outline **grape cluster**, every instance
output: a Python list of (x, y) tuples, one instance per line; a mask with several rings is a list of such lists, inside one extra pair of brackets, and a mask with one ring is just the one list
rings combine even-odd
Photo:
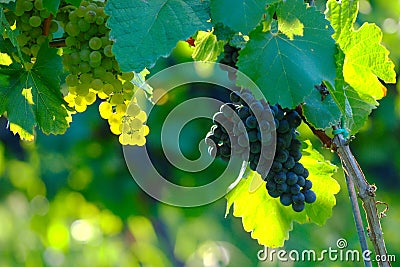
[(264, 179), (267, 181), (266, 185), (269, 195), (275, 198), (280, 197), (280, 202), (286, 206), (292, 205), (294, 211), (299, 212), (303, 210), (306, 203), (313, 203), (316, 199), (315, 193), (311, 190), (312, 186), (312, 182), (308, 180), (309, 172), (299, 161), (302, 156), (301, 149), (302, 143), (297, 138), (298, 133), (296, 129), (301, 123), (301, 118), (295, 110), (283, 109), (278, 105), (270, 106), (274, 118), (277, 136), (275, 156), (270, 171)]
[(4, 14), (11, 26), (16, 22), (16, 29), (20, 32), (16, 39), (23, 53), (32, 57), (36, 57), (40, 47), (47, 39), (52, 40), (52, 34), (58, 30), (58, 24), (53, 20), (49, 26), (49, 33), (44, 34), (44, 21), (51, 16), (49, 11), (43, 7), (42, 0), (16, 0), (16, 8), (14, 12), (7, 12)]
[(121, 144), (141, 145), (145, 144), (145, 137), (148, 133), (148, 127), (143, 124), (147, 118), (146, 113), (140, 109), (137, 103), (130, 103), (136, 89), (131, 80), (135, 77), (132, 72), (122, 73), (112, 51), (112, 42), (109, 35), (110, 29), (106, 27), (107, 16), (104, 12), (104, 3), (96, 1), (82, 1), (81, 6), (77, 8), (69, 6), (65, 7), (57, 14), (57, 18), (61, 23), (65, 31), (65, 41), (66, 47), (63, 51), (63, 65), (69, 72), (66, 81), (68, 88), (68, 94), (65, 99), (69, 105), (79, 112), (85, 111), (88, 106), (96, 101), (96, 95), (104, 101), (98, 106), (101, 117), (108, 120), (111, 132), (119, 136)]
[[(270, 105), (262, 100), (256, 100), (249, 90), (243, 89), (239, 92), (232, 92), (230, 96), (232, 103), (228, 103), (221, 106), (220, 111), (215, 114), (213, 118), (214, 124), (206, 138), (206, 142), (209, 146), (209, 153), (226, 161), (234, 154), (243, 155), (242, 159), (248, 161), (250, 169), (257, 171), (266, 182), (266, 188), (270, 196), (274, 198), (280, 197), (280, 202), (286, 206), (292, 205), (294, 211), (299, 212), (303, 210), (306, 203), (313, 203), (316, 199), (315, 193), (311, 190), (312, 184), (308, 178), (309, 172), (299, 161), (302, 156), (301, 149), (302, 143), (297, 138), (298, 133), (296, 129), (301, 123), (301, 118), (295, 110), (283, 109), (278, 105)], [(261, 149), (271, 143), (273, 130), (276, 130), (276, 144), (275, 155), (270, 155)], [(267, 162), (274, 160), (268, 173)], [(273, 120), (268, 118), (269, 111), (273, 116)]]
[[(235, 69), (237, 69), (236, 62), (237, 64), (240, 48), (235, 47), (227, 43), (224, 47), (224, 57), (218, 62), (220, 63), (231, 67)], [(229, 68), (223, 68), (228, 71), (228, 75), (229, 79), (234, 80), (236, 79), (236, 71), (233, 70)]]

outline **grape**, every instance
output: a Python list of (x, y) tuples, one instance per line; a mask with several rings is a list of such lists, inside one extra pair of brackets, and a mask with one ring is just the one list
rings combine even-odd
[(308, 190), (312, 188), (312, 182), (311, 181), (306, 179), (305, 182), (304, 186), (302, 187), (307, 190)]
[(43, 7), (42, 0), (35, 0), (34, 5), (35, 9), (39, 10), (39, 11), (43, 9)]
[(302, 175), (304, 172), (304, 166), (300, 163), (295, 163), (295, 166), (293, 168), (293, 172), (294, 172), (298, 175)]
[(102, 118), (106, 119), (110, 118), (110, 117), (112, 113), (112, 107), (110, 103), (108, 102), (102, 102), (99, 106), (99, 111)]
[(297, 183), (298, 181), (298, 177), (295, 173), (291, 172), (288, 172), (286, 175), (287, 178), (286, 183), (289, 185), (293, 185)]
[(77, 24), (70, 22), (68, 22), (65, 27), (65, 32), (66, 30), (67, 34), (74, 37), (79, 35), (80, 31), (79, 26)]
[(106, 45), (103, 50), (104, 55), (107, 57), (113, 57), (114, 55), (112, 52), (112, 46), (110, 45)]
[(293, 184), (295, 185), (290, 186), (290, 193), (294, 195), (298, 194), (299, 192), (300, 194), (300, 186), (297, 184)]
[(281, 171), (277, 173), (276, 174), (274, 178), (274, 180), (277, 184), (281, 184), (286, 182), (286, 174), (282, 171)]
[(293, 203), (304, 203), (305, 199), (305, 197), (303, 193), (299, 193), (297, 194), (292, 196)]
[(240, 97), (238, 94), (239, 93), (233, 92), (231, 92), (230, 96), (230, 100), (234, 103), (239, 103), (241, 98)]
[(29, 24), (33, 27), (39, 27), (41, 24), (41, 18), (37, 16), (32, 16), (29, 20)]
[(283, 204), (281, 205), (288, 206), (292, 204), (292, 195), (288, 193), (282, 193), (284, 194), (280, 195), (280, 202)]
[(308, 203), (314, 203), (316, 201), (316, 197), (315, 193), (311, 190), (307, 190), (303, 191), (303, 193), (305, 198), (305, 202)]
[(66, 82), (69, 87), (73, 87), (77, 85), (78, 85), (79, 80), (78, 79), (76, 75), (69, 74), (68, 76), (67, 74), (66, 81)]
[(293, 203), (292, 205), (292, 209), (296, 212), (300, 212), (304, 210), (305, 206), (304, 203)]
[(79, 27), (81, 32), (87, 32), (90, 28), (91, 27), (90, 22), (89, 24), (86, 20), (82, 19), (79, 19), (77, 23), (78, 27)]
[(257, 124), (257, 120), (256, 117), (252, 116), (248, 116), (250, 117), (247, 117), (246, 122), (246, 126), (251, 129), (256, 128)]
[(86, 12), (84, 16), (84, 20), (89, 23), (92, 23), (96, 21), (97, 15), (96, 17), (96, 12), (92, 10), (90, 10)]
[(100, 62), (102, 57), (100, 52), (96, 51), (94, 51), (90, 53), (90, 61), (93, 62)]

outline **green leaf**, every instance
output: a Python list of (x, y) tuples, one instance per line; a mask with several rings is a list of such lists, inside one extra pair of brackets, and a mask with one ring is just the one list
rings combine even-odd
[(81, 2), (83, 1), (81, 0), (67, 0), (66, 2), (74, 6), (79, 7)]
[(213, 20), (220, 22), (228, 26), (237, 32), (240, 32), (244, 34), (248, 34), (252, 30), (258, 25), (262, 18), (262, 16), (265, 12), (265, 8), (267, 4), (267, 0), (211, 0), (211, 15)]
[(195, 47), (192, 56), (193, 59), (197, 61), (216, 61), (216, 60), (219, 55), (223, 50), (224, 45), (224, 41), (218, 41), (216, 36), (212, 33), (214, 32), (209, 32), (199, 31), (197, 34), (195, 41)]
[[(240, 71), (246, 75), (257, 84), (271, 104), (278, 103), (284, 107), (294, 107), (300, 103), (304, 102), (304, 98), (312, 93), (314, 89), (314, 85), (319, 85), (323, 81), (333, 81), (335, 76), (335, 68), (334, 55), (336, 51), (334, 40), (330, 37), (333, 32), (323, 14), (313, 7), (309, 7), (300, 0), (292, 0), (281, 3), (280, 8), (284, 7), (288, 10), (292, 10), (293, 16), (297, 18), (304, 26), (304, 31), (303, 36), (294, 36), (292, 41), (284, 34), (277, 31), (278, 27), (275, 20), (271, 25), (271, 30), (266, 32), (260, 26), (250, 33), (250, 39), (245, 48), (239, 52), (238, 66)], [(251, 87), (251, 84), (246, 84), (245, 80), (238, 71), (238, 84), (245, 87)]]
[(213, 30), (214, 35), (216, 36), (218, 40), (226, 40), (230, 39), (235, 35), (235, 31), (234, 31), (230, 28), (227, 26), (222, 24), (222, 23), (218, 23), (214, 25)]
[(332, 125), (336, 125), (340, 121), (341, 113), (337, 105), (330, 94), (323, 99), (319, 91), (316, 89), (305, 99), (305, 103), (303, 106), (303, 112), (308, 122), (309, 122), (317, 129), (325, 129), (332, 126)]
[(335, 32), (332, 36), (339, 44), (342, 36), (347, 34), (352, 28), (357, 16), (358, 12), (358, 6), (359, 0), (344, 0), (341, 4), (334, 0), (328, 0), (327, 5), (326, 16), (330, 21), (333, 28)]
[(365, 123), (368, 117), (371, 112), (379, 103), (370, 96), (366, 94), (361, 94), (357, 92), (350, 86), (345, 82), (342, 72), (344, 61), (344, 53), (340, 50), (336, 56), (337, 68), (337, 77), (335, 80), (335, 86), (328, 85), (330, 93), (341, 113), (344, 116), (346, 125), (351, 134), (356, 134), (362, 127)]
[(198, 30), (210, 30), (211, 24), (206, 20), (209, 20), (208, 5), (208, 1), (188, 0), (153, 0), (149, 1), (109, 0), (106, 7), (106, 12), (110, 17), (107, 23), (111, 29), (110, 36), (115, 42), (113, 46), (113, 51), (120, 66), (123, 72), (132, 71), (139, 72), (145, 68), (149, 68), (153, 66), (158, 58), (162, 56), (167, 57), (175, 46), (179, 40), (185, 40), (191, 36)]
[(303, 36), (304, 30), (304, 26), (295, 14), (295, 8), (298, 8), (294, 5), (290, 5), (284, 4), (279, 8), (277, 10), (277, 14), (276, 12), (278, 23), (278, 30), (284, 34), (291, 40), (293, 40), (294, 35), (301, 36)]
[(42, 0), (43, 4), (43, 7), (50, 11), (52, 14), (56, 14), (60, 4), (60, 0)]
[(15, 0), (0, 0), (0, 3), (3, 4), (9, 4), (11, 2), (15, 2)]
[(344, 0), (338, 3), (334, 0), (329, 0), (328, 7), (327, 16), (335, 30), (334, 36), (345, 55), (343, 70), (344, 79), (357, 93), (369, 95), (377, 101), (386, 95), (386, 87), (377, 79), (379, 78), (388, 83), (396, 83), (396, 75), (393, 62), (388, 57), (389, 53), (385, 47), (381, 45), (382, 37), (382, 33), (379, 27), (374, 24), (364, 23), (358, 30), (354, 30), (353, 24), (357, 15), (358, 7), (358, 1)]
[(227, 196), (227, 209), (226, 214), (228, 214), (231, 206), (233, 206), (233, 215), (242, 218), (243, 227), (247, 232), (251, 232), (252, 238), (257, 239), (259, 244), (274, 248), (283, 246), (285, 240), (289, 239), (289, 233), (293, 228), (293, 222), (304, 223), (312, 222), (322, 226), (332, 214), (332, 209), (336, 202), (334, 195), (338, 193), (340, 189), (339, 184), (332, 177), (337, 167), (324, 160), (323, 156), (313, 149), (310, 142), (306, 141), (307, 146), (303, 151), (303, 157), (301, 161), (308, 170), (310, 174), (309, 178), (313, 183), (313, 189), (317, 196), (317, 201), (312, 204), (307, 204), (305, 210), (299, 213), (293, 211), (291, 207), (286, 207), (281, 204), (279, 200), (269, 196), (264, 186), (259, 187), (256, 191), (250, 193), (249, 189), (252, 179), (261, 179), (258, 173), (250, 171), (248, 177), (240, 181), (233, 190), (230, 191)]
[(62, 59), (57, 53), (57, 49), (49, 48), (47, 43), (41, 46), (38, 53), (37, 60), (31, 70), (24, 69), (21, 64), (18, 68), (13, 67), (0, 69), (0, 80), (7, 80), (6, 85), (0, 92), (0, 113), (7, 112), (8, 121), (15, 125), (14, 129), (19, 127), (22, 135), (34, 133), (34, 128), (37, 124), (43, 132), (47, 134), (60, 134), (64, 133), (69, 125), (70, 116), (67, 111), (60, 90), (60, 82), (59, 75), (62, 71)]

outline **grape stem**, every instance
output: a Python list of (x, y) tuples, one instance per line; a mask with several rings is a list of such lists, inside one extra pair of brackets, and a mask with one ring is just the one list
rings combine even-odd
[(299, 104), (296, 108), (296, 110), (301, 117), (303, 121), (311, 130), (315, 136), (317, 136), (326, 148), (334, 149), (332, 145), (332, 139), (324, 132), (326, 131), (316, 129), (316, 128), (307, 121), (303, 114), (302, 106), (300, 105)]
[(43, 29), (42, 33), (44, 36), (48, 36), (50, 32), (50, 27), (52, 20), (53, 16), (51, 13), (50, 16), (44, 20)]
[[(378, 266), (383, 267), (390, 267), (391, 265), (387, 253), (380, 221), (380, 217), (378, 215), (378, 210), (376, 204), (375, 196), (376, 186), (368, 183), (363, 172), (362, 171), (350, 149), (349, 144), (342, 134), (337, 134), (333, 139), (333, 143), (336, 148), (336, 151), (341, 160), (343, 169), (345, 173), (349, 178), (349, 181), (353, 182), (358, 191), (358, 197), (361, 199), (363, 208), (366, 214), (368, 224), (367, 233), (374, 247), (375, 254), (379, 256), (382, 261), (378, 261)], [(358, 206), (358, 202), (352, 200), (352, 204)], [(334, 129), (339, 128), (335, 126)], [(350, 191), (351, 186), (349, 188)]]
[[(345, 174), (346, 182), (348, 190), (350, 201), (352, 208), (353, 215), (355, 222), (359, 239), (359, 240), (361, 247), (363, 253), (368, 250), (368, 246), (361, 216), (360, 209), (358, 203), (357, 196), (353, 182), (345, 172)], [(368, 260), (364, 259), (364, 265), (367, 267), (372, 267), (372, 265), (371, 261), (366, 261)], [(344, 164), (342, 161), (342, 165)]]

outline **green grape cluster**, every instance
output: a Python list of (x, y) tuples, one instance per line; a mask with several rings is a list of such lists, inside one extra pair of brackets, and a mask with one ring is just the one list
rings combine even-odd
[[(131, 81), (135, 77), (132, 72), (122, 73), (112, 51), (112, 42), (109, 35), (110, 29), (106, 27), (107, 16), (104, 11), (104, 3), (95, 1), (82, 1), (79, 8), (66, 6), (57, 14), (57, 18), (63, 26), (65, 33), (65, 47), (63, 51), (63, 65), (69, 73), (66, 78), (66, 83), (68, 87), (68, 94), (64, 97), (68, 104), (78, 112), (86, 111), (87, 106), (95, 102), (98, 97), (104, 100), (99, 107), (99, 111), (102, 118), (107, 119), (112, 133), (119, 135), (120, 144), (144, 145), (148, 129), (144, 124), (147, 118), (146, 113), (140, 109), (138, 105), (130, 102), (135, 92), (135, 87)], [(132, 124), (133, 130), (128, 129)], [(136, 112), (129, 112), (132, 108)]]
[(58, 24), (54, 21), (51, 22), (49, 30), (48, 36), (44, 35), (44, 21), (51, 16), (49, 11), (43, 7), (42, 0), (16, 0), (16, 8), (14, 12), (9, 11), (4, 14), (10, 25), (14, 25), (19, 32), (17, 40), (22, 52), (32, 57), (36, 57), (41, 45), (48, 39), (52, 40), (52, 34), (58, 30)]

